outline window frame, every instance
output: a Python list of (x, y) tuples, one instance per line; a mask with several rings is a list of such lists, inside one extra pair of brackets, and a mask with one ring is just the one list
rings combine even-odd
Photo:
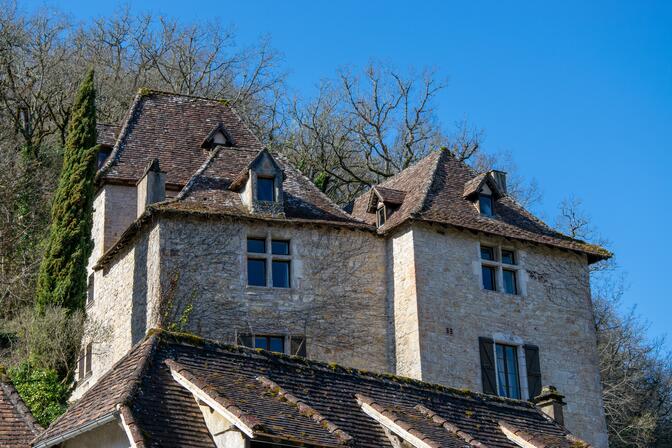
[[(492, 243), (479, 241), (478, 251), (479, 260), (481, 265), (480, 277), (482, 290), (496, 292), (511, 295), (524, 295), (524, 286), (522, 285), (521, 274), (523, 268), (519, 262), (519, 250), (510, 247)], [(495, 271), (495, 289), (486, 288), (483, 270), (487, 268)], [(514, 292), (510, 292), (506, 290), (506, 284), (504, 276), (505, 270), (513, 273)], [(510, 253), (513, 264), (507, 263), (502, 261), (504, 253)], [(485, 250), (492, 254), (493, 259), (483, 257)]]
[[(257, 176), (256, 182), (255, 200), (261, 202), (276, 202), (277, 198), (275, 184), (275, 177), (271, 176)], [(264, 185), (266, 181), (270, 181), (271, 191), (271, 200), (264, 199), (260, 199), (260, 194), (262, 190), (261, 186), (262, 182)]]
[(86, 302), (85, 307), (88, 308), (94, 303), (95, 299), (95, 273), (93, 272), (88, 275), (87, 281), (87, 291)]
[[(492, 194), (478, 193), (478, 207), (480, 215), (489, 217), (493, 217), (495, 215), (494, 208), (495, 202)], [(482, 206), (483, 199), (487, 199), (489, 203), (490, 213), (485, 213)]]
[[(270, 347), (270, 338), (283, 338), (283, 354), (293, 356), (299, 356), (306, 357), (307, 355), (306, 347), (307, 341), (305, 335), (295, 334), (267, 333), (262, 333), (258, 334), (254, 333), (242, 333), (237, 336), (238, 345), (254, 349), (261, 348), (256, 346), (256, 338), (266, 338), (268, 346)], [(251, 344), (247, 346), (244, 342), (246, 338)], [(294, 347), (296, 347), (296, 353), (294, 353)], [(303, 352), (302, 356), (297, 353)], [(276, 354), (281, 352), (272, 352)]]
[(380, 206), (379, 206), (376, 211), (376, 219), (377, 227), (381, 227), (382, 226), (386, 223), (387, 219), (387, 209), (385, 205), (384, 204)]
[[(484, 290), (493, 291), (498, 291), (497, 272), (496, 267), (484, 264), (481, 265), (482, 287)], [(492, 288), (486, 287), (485, 282), (485, 277), (483, 274), (486, 269), (492, 273)]]
[[(268, 288), (284, 290), (292, 289), (294, 285), (293, 270), (294, 252), (291, 239), (279, 237), (274, 237), (270, 232), (264, 236), (260, 236), (248, 235), (245, 241), (246, 271), (245, 285), (249, 288)], [(264, 262), (264, 285), (256, 285), (250, 284), (250, 273), (249, 264), (251, 260), (259, 260)], [(287, 286), (278, 286), (274, 284), (274, 265), (279, 262), (287, 264)], [(246, 249), (250, 248), (248, 244), (249, 240), (264, 240), (264, 252), (250, 252)], [(287, 248), (287, 254), (274, 253), (274, 243), (285, 243)]]
[[(493, 345), (498, 396), (520, 400), (523, 396), (523, 389), (521, 380), (521, 376), (519, 346), (515, 344), (506, 343), (495, 340)], [(507, 357), (507, 348), (511, 349), (513, 353), (513, 364), (515, 367), (516, 389), (517, 387), (518, 397), (511, 396), (511, 386), (509, 383), (509, 361)], [(502, 366), (500, 366), (500, 361), (498, 351), (499, 346), (502, 348), (503, 358)], [(504, 385), (501, 384), (500, 379), (500, 367), (503, 369), (501, 373), (503, 374), (505, 381)], [(509, 393), (501, 393), (502, 387)]]

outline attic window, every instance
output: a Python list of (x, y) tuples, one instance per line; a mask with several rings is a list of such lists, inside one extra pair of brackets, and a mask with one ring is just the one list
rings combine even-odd
[(111, 152), (111, 148), (107, 147), (103, 147), (98, 151), (97, 158), (97, 168), (100, 169), (103, 165), (109, 156)]
[(234, 144), (232, 138), (223, 125), (220, 123), (214, 127), (206, 137), (200, 146), (206, 149), (211, 149), (218, 145), (227, 146), (233, 146)]
[(492, 195), (481, 193), (479, 195), (479, 210), (482, 215), (487, 216), (493, 216), (493, 210), (494, 208), (493, 203), (493, 199)]
[(387, 215), (386, 205), (383, 205), (378, 208), (376, 213), (377, 219), (377, 227), (380, 227), (384, 225), (386, 221)]
[(274, 178), (270, 177), (257, 177), (257, 184), (256, 199), (260, 201), (275, 202), (275, 185)]

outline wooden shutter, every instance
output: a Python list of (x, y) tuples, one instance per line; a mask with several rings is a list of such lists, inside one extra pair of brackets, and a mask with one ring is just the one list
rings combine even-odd
[(92, 370), (92, 343), (90, 343), (86, 346), (85, 363), (85, 370), (86, 374), (90, 373)]
[(481, 370), (483, 390), (485, 394), (497, 395), (495, 362), (494, 357), (494, 341), (489, 338), (479, 337), (479, 347), (481, 366)]
[(529, 400), (539, 395), (542, 389), (541, 374), (539, 355), (539, 348), (534, 345), (525, 345), (524, 347), (526, 364), (528, 386), (529, 392)]
[(303, 357), (306, 357), (306, 344), (305, 337), (301, 336), (291, 336), (290, 352), (291, 354)]

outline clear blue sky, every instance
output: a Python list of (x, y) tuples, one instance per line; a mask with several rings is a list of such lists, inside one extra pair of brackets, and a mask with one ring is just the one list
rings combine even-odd
[[(439, 117), (446, 125), (464, 117), (486, 131), (485, 148), (491, 151), (511, 150), (522, 174), (537, 178), (545, 197), (540, 209), (545, 217), (555, 217), (559, 200), (571, 194), (581, 198), (600, 232), (609, 239), (627, 276), (626, 306), (637, 305), (638, 310), (651, 324), (650, 335), (656, 336), (672, 330), (672, 240), (665, 230), (672, 222), (670, 165), (672, 160), (672, 1), (537, 2), (465, 1), (408, 2), (385, 1), (164, 1), (138, 1), (134, 9), (191, 20), (217, 19), (236, 26), (239, 44), (251, 43), (264, 34), (270, 36), (273, 46), (282, 53), (291, 88), (309, 96), (321, 78), (332, 76), (343, 65), (361, 66), (374, 58), (402, 68), (432, 66), (449, 77), (449, 85), (439, 99)], [(95, 1), (46, 2), (59, 7), (81, 19), (113, 12), (115, 3)], [(21, 6), (29, 9), (45, 3), (29, 1)]]

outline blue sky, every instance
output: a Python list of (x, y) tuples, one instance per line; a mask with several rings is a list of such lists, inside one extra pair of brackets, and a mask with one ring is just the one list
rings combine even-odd
[[(190, 2), (163, 0), (137, 2), (133, 9), (191, 20), (221, 19), (224, 24), (235, 24), (239, 43), (245, 45), (267, 35), (282, 55), (290, 86), (302, 95), (311, 95), (321, 78), (332, 76), (340, 66), (363, 66), (372, 58), (401, 68), (430, 66), (448, 77), (449, 84), (438, 100), (439, 119), (447, 125), (464, 118), (486, 131), (485, 148), (490, 151), (511, 150), (521, 174), (536, 178), (544, 195), (539, 211), (547, 218), (556, 216), (558, 203), (570, 194), (581, 198), (597, 229), (609, 239), (628, 280), (624, 306), (634, 306), (651, 323), (650, 336), (658, 336), (669, 331), (672, 308), (670, 289), (672, 241), (664, 231), (672, 221), (669, 167), (672, 160), (672, 2), (640, 1), (489, 2), (305, 1), (214, 1)], [(110, 13), (119, 5), (111, 2), (47, 2), (81, 19)], [(26, 10), (46, 3), (31, 1), (20, 4)]]

